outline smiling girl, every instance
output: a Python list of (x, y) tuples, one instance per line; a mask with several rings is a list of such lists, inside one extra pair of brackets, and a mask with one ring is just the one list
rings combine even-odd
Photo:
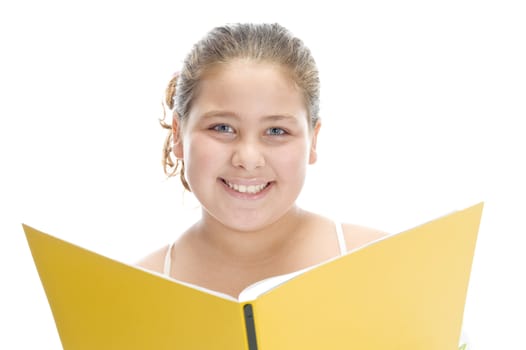
[(170, 109), (171, 125), (163, 120), (161, 124), (170, 130), (164, 148), (165, 171), (170, 175), (179, 174), (185, 188), (193, 193), (202, 206), (202, 217), (184, 232), (176, 242), (151, 254), (140, 263), (142, 267), (163, 273), (173, 278), (236, 297), (247, 286), (262, 279), (294, 272), (328, 260), (383, 236), (382, 232), (356, 225), (336, 223), (322, 216), (299, 208), (296, 201), (303, 186), (308, 166), (316, 162), (316, 144), (321, 125), (319, 114), (319, 77), (315, 62), (308, 48), (284, 28), (276, 24), (239, 24), (214, 29), (193, 47), (184, 62), (182, 69), (170, 82), (166, 91), (166, 106)]
[(353, 224), (341, 224), (301, 208), (295, 203), (304, 184), (308, 166), (317, 160), (316, 147), (321, 125), (319, 114), (319, 76), (315, 62), (308, 48), (284, 28), (276, 24), (237, 24), (214, 29), (195, 45), (185, 60), (181, 71), (172, 78), (166, 90), (165, 103), (170, 112), (171, 124), (162, 119), (161, 125), (169, 130), (164, 147), (164, 170), (170, 176), (179, 175), (184, 188), (193, 193), (202, 206), (201, 218), (180, 235), (175, 242), (152, 253), (140, 262), (141, 266), (175, 279), (236, 297), (249, 285), (265, 279), (295, 273), (343, 254), (385, 236), (383, 232)]

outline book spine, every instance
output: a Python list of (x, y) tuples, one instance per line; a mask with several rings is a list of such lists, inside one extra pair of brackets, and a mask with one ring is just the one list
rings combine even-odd
[(243, 308), (244, 312), (246, 330), (248, 345), (248, 350), (258, 350), (255, 326), (253, 308), (251, 304), (245, 304)]

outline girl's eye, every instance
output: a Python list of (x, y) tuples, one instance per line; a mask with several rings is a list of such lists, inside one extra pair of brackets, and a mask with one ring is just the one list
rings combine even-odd
[(267, 130), (267, 135), (274, 136), (279, 136), (287, 134), (287, 133), (284, 129), (277, 127), (273, 127), (268, 129)]
[(234, 133), (234, 129), (230, 126), (226, 124), (220, 124), (213, 126), (211, 129), (220, 133)]

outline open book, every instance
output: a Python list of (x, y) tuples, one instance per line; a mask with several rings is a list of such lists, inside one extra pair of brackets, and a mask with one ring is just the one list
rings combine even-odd
[(409, 230), (389, 236), (345, 255), (280, 279), (270, 279), (250, 287), (237, 299), (174, 280), (152, 272), (116, 261), (63, 241), (24, 225), (24, 229), (65, 350), (135, 350), (179, 350), (315, 350), (332, 349), (387, 350), (391, 349), (418, 350), (452, 350), (457, 349), (472, 261), (483, 203), (457, 211)]

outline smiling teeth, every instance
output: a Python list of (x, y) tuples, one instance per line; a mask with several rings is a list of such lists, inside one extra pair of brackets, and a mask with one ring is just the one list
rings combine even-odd
[(268, 183), (257, 185), (247, 185), (249, 186), (243, 185), (233, 184), (226, 182), (227, 185), (232, 189), (238, 192), (243, 193), (255, 194), (260, 192), (267, 187)]

